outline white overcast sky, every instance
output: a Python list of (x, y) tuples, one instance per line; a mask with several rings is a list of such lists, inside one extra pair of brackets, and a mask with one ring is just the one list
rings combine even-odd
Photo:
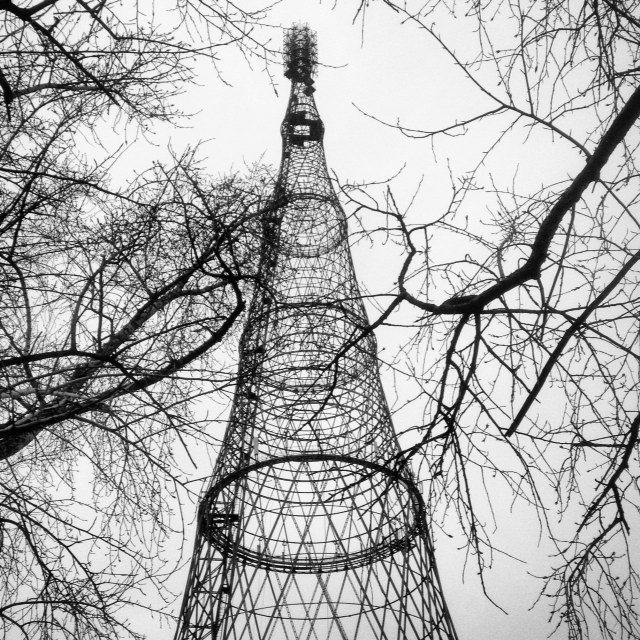
[[(432, 129), (450, 124), (457, 118), (480, 111), (485, 105), (483, 97), (469, 86), (434, 43), (410, 24), (403, 26), (391, 11), (378, 5), (369, 8), (363, 31), (361, 21), (352, 22), (358, 2), (350, 0), (337, 3), (306, 0), (284, 0), (271, 11), (272, 28), (265, 31), (278, 47), (282, 39), (281, 27), (305, 21), (317, 32), (320, 63), (316, 84), (316, 100), (326, 128), (325, 147), (329, 167), (342, 181), (385, 180), (405, 167), (396, 187), (398, 195), (408, 201), (410, 193), (424, 175), (419, 204), (425, 219), (436, 217), (440, 205), (448, 196), (447, 159), (456, 167), (472, 166), (487, 141), (468, 137), (449, 141), (447, 148), (433, 150), (429, 142), (410, 139), (361, 115), (356, 107), (393, 123), (399, 118), (405, 126)], [(202, 65), (198, 82), (177, 104), (195, 114), (186, 121), (186, 129), (161, 129), (152, 139), (158, 148), (148, 147), (148, 162), (169, 142), (178, 151), (203, 139), (202, 152), (213, 175), (260, 160), (277, 168), (281, 149), (279, 128), (287, 103), (289, 84), (279, 68), (273, 68), (278, 94), (257, 60), (250, 66), (230, 50), (220, 50), (220, 69), (226, 84), (220, 81), (211, 67)], [(497, 559), (496, 570), (488, 575), (487, 586), (492, 598), (509, 613), (505, 615), (483, 596), (472, 559), (465, 570), (465, 553), (460, 540), (435, 532), (438, 564), (448, 602), (461, 640), (535, 640), (545, 638), (552, 630), (547, 621), (549, 613), (544, 604), (529, 611), (541, 585), (528, 574), (540, 575), (549, 570), (544, 548), (538, 548), (538, 525), (534, 516), (521, 508), (513, 511), (497, 494), (494, 504), (501, 526), (496, 539), (521, 560)], [(355, 251), (356, 270), (368, 289), (380, 291), (385, 289), (385, 247), (372, 247)], [(560, 178), (572, 170), (560, 152), (551, 160), (532, 157), (527, 160), (549, 172), (563, 165)], [(447, 24), (448, 36), (464, 48), (470, 33)], [(172, 639), (174, 630), (166, 627), (147, 636), (158, 640)], [(185, 586), (186, 572), (175, 576), (171, 587), (178, 593)], [(514, 162), (505, 151), (505, 167)], [(562, 640), (567, 636), (561, 631), (556, 637)]]

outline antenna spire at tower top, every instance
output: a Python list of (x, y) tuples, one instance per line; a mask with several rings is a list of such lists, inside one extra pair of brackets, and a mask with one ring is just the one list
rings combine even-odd
[(316, 34), (306, 24), (294, 25), (285, 32), (284, 41), (284, 48), (285, 76), (293, 82), (300, 82), (306, 84), (311, 91), (317, 63), (317, 41)]

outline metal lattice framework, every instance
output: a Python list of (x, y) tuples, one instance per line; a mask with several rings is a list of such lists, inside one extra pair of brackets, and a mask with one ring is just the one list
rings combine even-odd
[(399, 450), (380, 380), (373, 334), (362, 336), (368, 322), (356, 282), (347, 239), (346, 219), (330, 183), (322, 143), (324, 129), (314, 102), (315, 37), (307, 27), (293, 27), (285, 39), (286, 76), (292, 80), (290, 100), (282, 128), (283, 156), (273, 202), (263, 216), (263, 239), (259, 277), (241, 341), (238, 383), (227, 431), (208, 489), (201, 500), (195, 549), (176, 640), (232, 639), (291, 640), (456, 639), (442, 594), (426, 524), (423, 503), (408, 466), (391, 465)]

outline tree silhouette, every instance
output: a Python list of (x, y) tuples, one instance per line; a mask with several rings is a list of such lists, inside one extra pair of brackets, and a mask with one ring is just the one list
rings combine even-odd
[(260, 166), (216, 180), (204, 175), (195, 149), (174, 154), (172, 160), (139, 168), (123, 185), (113, 178), (123, 142), (177, 116), (171, 101), (192, 78), (194, 65), (203, 58), (217, 65), (224, 46), (240, 47), (245, 56), (268, 57), (271, 51), (252, 37), (251, 31), (264, 15), (226, 5), (180, 2), (154, 8), (154, 2), (129, 5), (109, 1), (47, 0), (37, 3), (3, 2), (0, 80), (4, 101), (0, 149), (0, 456), (3, 460), (0, 475), (0, 636), (14, 638), (114, 638), (129, 633), (121, 608), (138, 589), (163, 590), (157, 550), (169, 530), (170, 499), (179, 482), (170, 463), (181, 442), (201, 437), (202, 416), (192, 406), (204, 392), (229, 385), (228, 358), (216, 349), (234, 330), (253, 278), (256, 219), (269, 185), (269, 176)]
[[(459, 521), (482, 578), (500, 544), (485, 503), (493, 487), (538, 509), (542, 531), (557, 547), (554, 569), (546, 578), (543, 594), (551, 597), (556, 623), (568, 625), (570, 638), (636, 638), (640, 632), (635, 600), (640, 581), (630, 553), (632, 525), (638, 526), (638, 448), (640, 421), (638, 398), (638, 265), (640, 261), (638, 195), (640, 27), (638, 2), (461, 2), (442, 0), (402, 3), (386, 0), (382, 4), (397, 14), (407, 28), (417, 29), (444, 53), (467, 92), (453, 120), (427, 130), (401, 123), (386, 123), (405, 135), (430, 142), (437, 159), (461, 151), (457, 137), (483, 142), (466, 147), (467, 167), (456, 174), (452, 168), (450, 204), (436, 212), (398, 205), (402, 200), (394, 190), (347, 184), (342, 190), (360, 212), (372, 211), (385, 216), (384, 235), (395, 240), (405, 255), (394, 292), (378, 323), (408, 304), (420, 313), (416, 332), (403, 357), (409, 359), (425, 406), (423, 423), (414, 427), (416, 444), (404, 454), (421, 462), (429, 482), (432, 507), (447, 523), (449, 516)], [(542, 158), (544, 151), (567, 160), (554, 174), (548, 166), (527, 162), (528, 153)], [(363, 19), (376, 3), (362, 2), (357, 10)]]

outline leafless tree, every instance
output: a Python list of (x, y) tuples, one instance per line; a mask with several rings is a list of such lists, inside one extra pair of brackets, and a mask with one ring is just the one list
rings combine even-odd
[[(5, 630), (20, 628), (26, 637), (38, 637), (38, 629), (58, 628), (70, 637), (121, 637), (114, 614), (132, 588), (148, 579), (157, 586), (160, 568), (152, 551), (169, 529), (170, 497), (178, 491), (180, 478), (172, 463), (175, 445), (201, 439), (204, 420), (192, 409), (202, 395), (232, 384), (228, 357), (215, 348), (231, 333), (243, 309), (252, 274), (255, 220), (262, 177), (231, 178), (216, 185), (207, 184), (191, 158), (181, 158), (172, 168), (157, 167), (130, 186), (127, 198), (102, 197), (92, 202), (86, 190), (64, 189), (54, 211), (21, 222), (20, 243), (7, 247), (2, 301), (3, 361), (2, 410), (7, 436), (5, 442), (14, 448), (2, 471), (3, 601), (0, 610)], [(91, 208), (95, 217), (88, 223), (81, 214)], [(83, 202), (80, 213), (75, 196)]]
[(140, 168), (122, 185), (111, 176), (127, 135), (142, 135), (157, 122), (173, 120), (171, 100), (192, 79), (194, 63), (203, 58), (216, 65), (225, 44), (240, 48), (244, 55), (266, 61), (271, 51), (251, 34), (265, 12), (247, 12), (227, 2), (121, 3), (113, 1), (45, 0), (45, 2), (0, 2), (0, 84), (4, 100), (0, 138), (0, 358), (0, 636), (11, 638), (115, 638), (129, 633), (123, 608), (138, 590), (163, 591), (163, 574), (158, 550), (170, 527), (170, 499), (181, 482), (172, 465), (173, 455), (189, 455), (179, 444), (202, 437), (198, 397), (231, 384), (224, 346), (244, 308), (254, 268), (256, 217), (270, 184), (267, 172), (258, 166), (217, 180), (205, 176), (194, 149), (179, 152), (168, 162)]
[[(486, 492), (501, 487), (539, 510), (541, 526), (558, 551), (541, 592), (552, 599), (554, 620), (575, 640), (587, 637), (629, 639), (640, 636), (637, 601), (640, 578), (630, 552), (640, 524), (638, 481), (639, 403), (639, 218), (640, 6), (637, 0), (544, 2), (536, 0), (469, 2), (386, 0), (356, 3), (362, 18), (382, 4), (440, 48), (467, 89), (455, 118), (426, 130), (415, 123), (391, 122), (402, 134), (427, 141), (438, 158), (462, 153), (461, 139), (479, 140), (465, 147), (467, 169), (452, 170), (451, 203), (439, 211), (404, 207), (391, 185), (383, 191), (362, 185), (344, 185), (343, 190), (371, 233), (380, 225), (386, 238), (393, 237), (405, 256), (395, 289), (378, 323), (409, 306), (418, 311), (416, 335), (405, 351), (425, 409), (423, 424), (413, 427), (416, 445), (405, 453), (431, 478), (431, 506), (436, 514), (459, 519), (482, 577), (501, 539), (487, 523)], [(567, 159), (557, 170), (527, 160), (544, 152)], [(370, 222), (372, 211), (385, 217), (385, 224)], [(366, 114), (380, 120), (373, 107)]]

